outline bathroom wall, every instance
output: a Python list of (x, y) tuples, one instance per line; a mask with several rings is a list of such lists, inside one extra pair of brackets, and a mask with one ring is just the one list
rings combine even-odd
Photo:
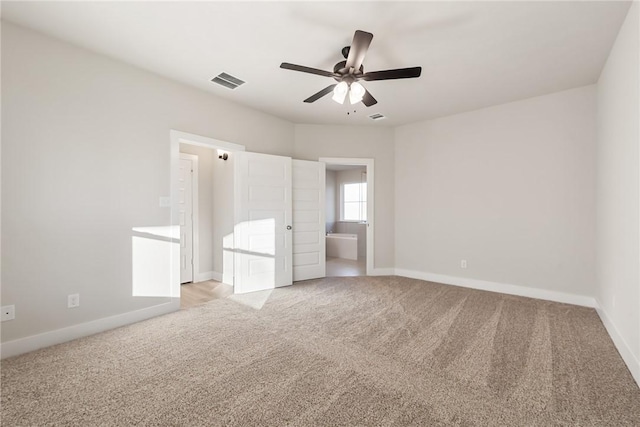
[(326, 225), (326, 233), (334, 232), (335, 222), (338, 217), (337, 214), (338, 208), (337, 201), (337, 189), (336, 176), (337, 172), (332, 170), (326, 170), (326, 219), (325, 217)]

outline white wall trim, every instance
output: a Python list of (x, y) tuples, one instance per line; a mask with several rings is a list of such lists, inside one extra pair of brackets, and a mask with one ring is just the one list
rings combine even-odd
[(501, 283), (475, 279), (458, 277), (425, 272), (401, 269), (395, 269), (395, 274), (399, 276), (452, 285), (481, 290), (520, 296), (576, 305), (594, 308), (598, 305), (595, 298), (591, 297), (555, 291), (510, 284)]
[(208, 272), (201, 272), (194, 276), (194, 282), (192, 283), (205, 282), (203, 281), (213, 280), (215, 272), (211, 271), (206, 271)]
[(617, 329), (611, 319), (603, 308), (603, 306), (596, 301), (596, 310), (601, 320), (613, 342), (618, 351), (628, 368), (636, 383), (640, 386), (640, 360), (634, 355), (632, 350)]
[(396, 275), (395, 270), (394, 268), (374, 268), (371, 273), (371, 274), (368, 275), (375, 276), (383, 276)]
[(170, 136), (172, 143), (178, 144), (182, 143), (204, 147), (210, 148), (221, 149), (227, 151), (245, 151), (245, 146), (238, 144), (198, 135), (175, 130), (170, 130)]
[(374, 218), (375, 204), (374, 196), (375, 192), (374, 158), (348, 158), (322, 157), (318, 160), (327, 164), (340, 165), (366, 166), (367, 182), (367, 241), (366, 270), (366, 275), (374, 275), (375, 267), (374, 263), (375, 255), (375, 243), (374, 238), (375, 222)]
[(137, 322), (176, 311), (180, 309), (180, 298), (172, 298), (170, 302), (165, 303), (142, 309), (116, 315), (47, 332), (18, 339), (0, 344), (0, 358), (6, 358), (33, 351), (42, 348), (66, 342)]
[(212, 280), (223, 283), (223, 273), (212, 271), (211, 274), (212, 272), (211, 280)]

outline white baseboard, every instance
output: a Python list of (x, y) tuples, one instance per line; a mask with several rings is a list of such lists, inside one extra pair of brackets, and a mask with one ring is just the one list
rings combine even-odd
[(214, 272), (213, 271), (209, 271), (207, 272), (197, 273), (195, 278), (194, 283), (197, 283), (205, 281), (212, 280)]
[(0, 358), (5, 358), (14, 356), (50, 346), (62, 343), (144, 320), (179, 310), (180, 306), (180, 298), (173, 298), (170, 302), (130, 312), (104, 318), (43, 333), (7, 342), (0, 344)]
[(532, 298), (552, 301), (594, 308), (597, 306), (595, 298), (591, 297), (561, 292), (528, 287), (474, 279), (457, 277), (431, 273), (400, 269), (395, 269), (395, 275), (433, 282), (489, 291)]
[(214, 271), (213, 273), (212, 271), (212, 280), (218, 281), (219, 282), (223, 282), (223, 274), (219, 272)]
[(613, 342), (636, 382), (640, 387), (640, 360), (636, 357), (627, 343), (615, 326), (611, 319), (603, 308), (601, 304), (597, 305), (596, 310)]
[(374, 276), (380, 276), (395, 275), (395, 269), (393, 268), (375, 268), (367, 275)]

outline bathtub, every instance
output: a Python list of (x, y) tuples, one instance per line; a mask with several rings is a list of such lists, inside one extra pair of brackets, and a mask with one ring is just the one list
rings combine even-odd
[(326, 255), (329, 257), (334, 257), (353, 260), (358, 260), (358, 238), (356, 234), (336, 233), (328, 233), (326, 236)]

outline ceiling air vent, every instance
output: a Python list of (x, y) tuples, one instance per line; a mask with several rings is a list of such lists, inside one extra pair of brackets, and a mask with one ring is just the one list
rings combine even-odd
[(373, 120), (380, 120), (385, 119), (387, 118), (383, 115), (379, 113), (376, 113), (369, 116), (369, 118)]
[(237, 78), (228, 74), (223, 72), (211, 80), (213, 82), (221, 85), (226, 87), (230, 89), (235, 89), (245, 83), (244, 81)]

